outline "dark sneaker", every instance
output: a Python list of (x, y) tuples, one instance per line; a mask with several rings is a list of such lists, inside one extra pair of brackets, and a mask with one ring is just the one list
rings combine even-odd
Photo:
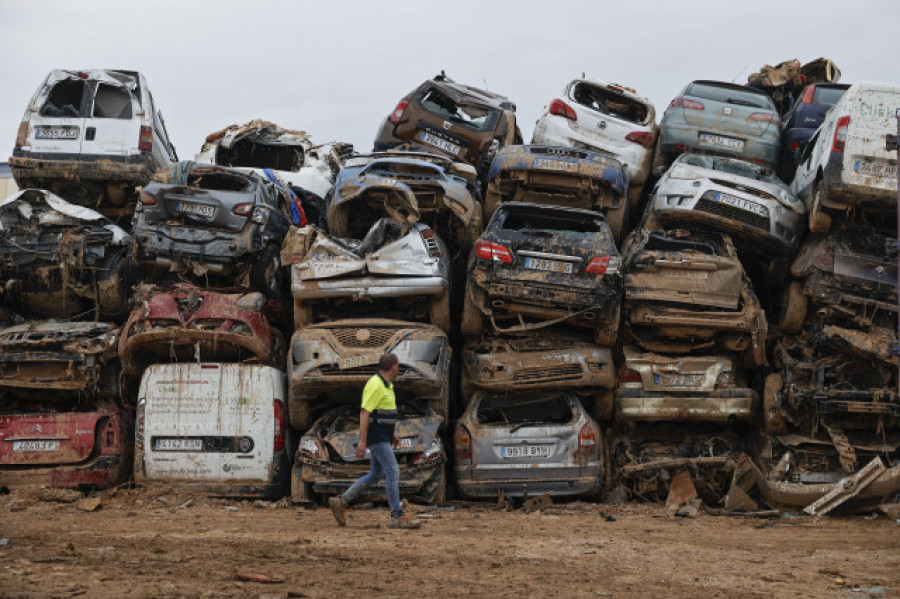
[(419, 528), (421, 524), (420, 521), (411, 519), (406, 514), (402, 514), (399, 516), (391, 516), (389, 524), (389, 528), (414, 529)]
[(346, 526), (347, 505), (340, 496), (339, 496), (329, 498), (328, 502), (335, 519), (340, 526)]

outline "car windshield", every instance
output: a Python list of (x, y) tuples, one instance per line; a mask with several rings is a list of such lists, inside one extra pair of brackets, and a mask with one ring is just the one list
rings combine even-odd
[(775, 112), (775, 107), (770, 98), (764, 93), (725, 84), (717, 84), (710, 82), (693, 82), (688, 86), (683, 95), (727, 103), (771, 110)]
[(479, 404), (476, 417), (479, 423), (486, 424), (505, 424), (513, 426), (531, 423), (552, 424), (562, 424), (570, 422), (573, 418), (572, 408), (565, 395), (560, 394), (542, 394), (511, 397), (507, 396), (488, 396), (483, 398)]
[(735, 175), (776, 185), (783, 189), (788, 188), (771, 169), (740, 160), (709, 155), (688, 154), (681, 157), (682, 164), (704, 168)]
[(612, 89), (605, 88), (584, 82), (577, 82), (573, 87), (571, 95), (574, 100), (582, 105), (604, 114), (610, 114), (628, 121), (639, 124), (645, 124), (648, 120), (649, 111), (647, 105)]
[(470, 104), (459, 103), (437, 89), (433, 88), (428, 90), (419, 99), (420, 104), (431, 113), (451, 121), (463, 124), (479, 131), (485, 131), (493, 128), (497, 111), (488, 107)]
[(603, 229), (604, 223), (601, 216), (570, 214), (539, 208), (521, 207), (504, 209), (502, 218), (498, 220), (500, 229), (527, 234), (553, 236), (577, 237), (586, 239), (597, 238)]

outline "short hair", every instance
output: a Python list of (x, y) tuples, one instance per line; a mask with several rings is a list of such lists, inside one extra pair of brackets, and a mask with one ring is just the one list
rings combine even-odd
[(378, 370), (384, 372), (385, 372), (394, 366), (394, 365), (399, 363), (399, 359), (397, 355), (390, 352), (385, 352), (380, 358), (378, 362)]

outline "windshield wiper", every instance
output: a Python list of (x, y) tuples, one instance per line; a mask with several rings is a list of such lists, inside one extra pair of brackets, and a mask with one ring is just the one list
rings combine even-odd
[(514, 424), (510, 424), (509, 432), (514, 432), (525, 426), (533, 425), (537, 425), (544, 424), (544, 421), (536, 420), (528, 420), (524, 421), (518, 422)]

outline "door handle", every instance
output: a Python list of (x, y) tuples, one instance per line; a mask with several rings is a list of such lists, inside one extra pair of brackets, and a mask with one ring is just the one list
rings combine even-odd
[(96, 131), (96, 127), (87, 127), (85, 133), (85, 140), (89, 141), (93, 141), (95, 139)]

